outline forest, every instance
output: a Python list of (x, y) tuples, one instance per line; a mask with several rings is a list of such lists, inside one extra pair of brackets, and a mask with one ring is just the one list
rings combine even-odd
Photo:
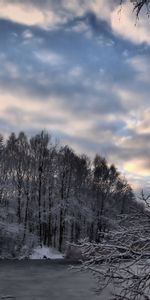
[(108, 163), (105, 158), (98, 154), (96, 154), (92, 162), (86, 154), (78, 155), (67, 145), (63, 146), (53, 140), (47, 132), (43, 131), (29, 139), (24, 132), (20, 132), (17, 137), (13, 132), (6, 140), (1, 134), (0, 139), (0, 245), (1, 256), (7, 255), (11, 257), (17, 257), (20, 252), (26, 247), (30, 250), (36, 245), (40, 245), (51, 246), (63, 252), (67, 242), (76, 243), (80, 240), (87, 238), (91, 242), (99, 243), (105, 232), (115, 229), (117, 216), (123, 214), (130, 214), (139, 205), (135, 198), (134, 192), (128, 182), (118, 171), (115, 165)]

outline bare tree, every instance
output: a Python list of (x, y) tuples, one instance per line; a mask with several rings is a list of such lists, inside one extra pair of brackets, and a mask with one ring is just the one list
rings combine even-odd
[[(150, 8), (150, 0), (129, 0), (133, 5), (133, 10), (135, 11), (137, 19), (139, 16), (139, 15), (143, 8), (146, 8), (147, 13), (149, 16)], [(124, 1), (125, 0), (121, 0), (120, 4), (121, 2), (121, 6), (122, 4)]]
[(46, 132), (42, 132), (34, 136), (29, 140), (26, 135), (22, 132), (17, 136), (12, 133), (5, 143), (3, 139), (0, 135), (0, 209), (0, 220), (6, 224), (0, 227), (0, 231), (5, 236), (3, 228), (8, 226), (17, 228), (19, 236), (17, 241), (12, 242), (13, 254), (15, 251), (15, 244), (19, 244), (20, 247), (26, 244), (31, 234), (40, 245), (54, 246), (64, 252), (67, 240), (76, 244), (80, 239), (88, 238), (91, 241), (97, 242), (101, 240), (103, 234), (110, 231), (118, 213), (124, 214), (130, 213), (131, 205), (134, 201), (134, 195), (131, 188), (123, 177), (122, 178), (114, 165), (109, 166), (106, 160), (99, 155), (96, 156), (93, 164), (85, 154), (81, 155), (77, 155), (69, 146), (59, 146), (53, 143), (50, 137)]
[(118, 215), (117, 228), (105, 235), (102, 242), (98, 244), (92, 243), (86, 243), (82, 245), (82, 255), (84, 259), (83, 266), (95, 274), (98, 280), (98, 291), (101, 292), (110, 286), (112, 289), (112, 299), (117, 300), (121, 299), (140, 300), (150, 299), (150, 246), (150, 205), (148, 201), (150, 197), (150, 195), (145, 196), (142, 190), (140, 198), (145, 204), (145, 206), (141, 205), (134, 206), (132, 214)]

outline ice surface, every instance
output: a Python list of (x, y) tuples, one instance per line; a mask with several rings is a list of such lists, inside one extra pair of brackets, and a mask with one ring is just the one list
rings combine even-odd
[(69, 265), (64, 264), (62, 259), (62, 263), (52, 260), (20, 260), (22, 261), (15, 260), (7, 261), (2, 260), (4, 261), (0, 261), (0, 298), (9, 295), (13, 296), (17, 300), (110, 300), (110, 294), (108, 288), (103, 295), (96, 295), (95, 292), (96, 283), (91, 273), (83, 273), (73, 269), (69, 270)]

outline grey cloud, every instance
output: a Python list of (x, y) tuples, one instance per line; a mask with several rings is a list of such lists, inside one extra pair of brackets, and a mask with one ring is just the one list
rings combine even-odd
[[(73, 16), (68, 18), (65, 24), (54, 30), (47, 30), (34, 26), (33, 27), (16, 24), (7, 20), (0, 20), (1, 29), (0, 34), (0, 54), (5, 55), (5, 60), (1, 60), (0, 90), (4, 93), (12, 94), (18, 99), (20, 96), (20, 107), (23, 98), (24, 107), (26, 98), (37, 106), (39, 102), (45, 104), (55, 98), (57, 110), (63, 114), (59, 117), (55, 117), (53, 111), (40, 113), (26, 111), (25, 107), (18, 109), (13, 102), (11, 107), (4, 112), (5, 117), (2, 117), (0, 121), (0, 129), (5, 132), (24, 130), (31, 134), (33, 134), (47, 126), (55, 128), (53, 135), (59, 138), (65, 143), (69, 143), (79, 151), (83, 151), (92, 155), (97, 152), (104, 155), (118, 166), (125, 162), (136, 158), (144, 160), (146, 168), (150, 168), (149, 164), (150, 134), (140, 134), (134, 129), (129, 129), (127, 125), (130, 112), (133, 108), (135, 113), (141, 111), (145, 106), (149, 106), (149, 96), (150, 90), (149, 83), (137, 81), (137, 72), (123, 55), (124, 48), (128, 50), (128, 57), (134, 57), (135, 53), (148, 56), (149, 48), (145, 51), (143, 45), (137, 48), (131, 43), (115, 36), (107, 22), (103, 21), (91, 12), (85, 12), (81, 17)], [(51, 66), (45, 63), (40, 62), (34, 55), (35, 51), (46, 51), (44, 50), (60, 54), (64, 57), (65, 65)], [(54, 9), (59, 8), (58, 14), (62, 7), (62, 1), (18, 1), (18, 3), (31, 3), (41, 8), (53, 6)], [(72, 134), (64, 133), (66, 124), (70, 125), (67, 119), (68, 116), (75, 125), (80, 121), (85, 122), (88, 126), (83, 129), (73, 129)], [(66, 31), (81, 22), (82, 22), (88, 26), (92, 32), (91, 38), (86, 37), (83, 32)], [(141, 96), (141, 100), (131, 99), (130, 103), (120, 98), (118, 89), (132, 92)], [(10, 62), (17, 66), (19, 70), (19, 78), (13, 78), (11, 72), (5, 69), (5, 62)], [(27, 43), (23, 43), (26, 38), (23, 34), (26, 30), (30, 30), (34, 37)], [(82, 70), (81, 74), (73, 77), (70, 71), (79, 66)], [(16, 122), (19, 118), (22, 120), (17, 127)], [(115, 42), (108, 46), (107, 42), (112, 40)], [(103, 43), (99, 43), (98, 38), (103, 38)], [(125, 142), (120, 143), (122, 138), (126, 138)], [(24, 121), (27, 115), (29, 123)], [(9, 115), (13, 117), (11, 121)], [(113, 116), (114, 121), (110, 121)]]
[(112, 134), (118, 134), (124, 130), (125, 130), (127, 125), (125, 121), (119, 120), (115, 119), (117, 120), (111, 121), (107, 121), (109, 120), (103, 121), (99, 120), (98, 124), (94, 124), (96, 125), (92, 128), (93, 133), (96, 132), (107, 131), (105, 132), (109, 131)]
[(123, 162), (131, 160), (141, 160), (145, 161), (145, 167), (146, 165), (148, 170), (149, 169), (150, 163), (149, 157), (150, 141), (150, 134), (137, 134), (137, 133), (133, 131), (132, 134), (132, 136), (125, 141), (122, 145), (117, 147), (117, 152), (111, 153), (112, 156), (115, 157), (115, 160), (119, 159), (119, 160)]
[(9, 121), (8, 118), (2, 118), (1, 116), (0, 121), (0, 133), (4, 135), (5, 135), (11, 132), (17, 132), (18, 130), (18, 126), (14, 125), (13, 122)]
[[(7, 116), (9, 115), (11, 118), (16, 120), (22, 119), (22, 123), (24, 119), (24, 118), (28, 117), (28, 121), (29, 125), (36, 123), (37, 123), (39, 127), (41, 127), (40, 126), (44, 128), (45, 125), (54, 125), (56, 124), (61, 126), (65, 124), (66, 122), (64, 118), (53, 116), (48, 111), (44, 116), (37, 112), (31, 112), (28, 110), (24, 109), (20, 109), (18, 108), (14, 105), (4, 110), (4, 114)], [(9, 125), (9, 122), (7, 125), (7, 119), (4, 119), (3, 122), (5, 126)], [(10, 123), (13, 124), (13, 121)], [(8, 127), (9, 129), (9, 126)]]

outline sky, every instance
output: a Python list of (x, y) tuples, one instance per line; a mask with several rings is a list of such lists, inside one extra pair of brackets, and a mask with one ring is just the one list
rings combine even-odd
[(97, 153), (106, 157), (109, 163), (114, 163), (117, 167), (127, 178), (134, 189), (149, 189), (150, 183), (150, 88), (149, 80), (150, 76), (150, 21), (143, 10), (138, 21), (136, 19), (132, 5), (129, 0), (124, 2), (120, 10), (119, 0), (0, 0), (0, 132), (6, 136), (13, 132), (25, 131), (29, 136), (45, 129), (63, 144), (68, 144), (78, 153), (85, 153), (92, 157)]

